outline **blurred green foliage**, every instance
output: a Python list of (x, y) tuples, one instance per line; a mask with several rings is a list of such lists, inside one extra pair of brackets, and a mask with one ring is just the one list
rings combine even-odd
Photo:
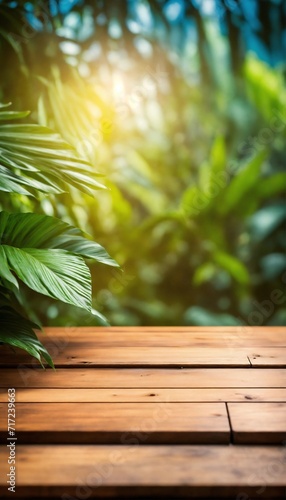
[[(119, 262), (123, 271), (92, 265), (94, 307), (106, 315), (113, 325), (186, 325), (284, 324), (286, 318), (285, 197), (286, 175), (285, 169), (286, 99), (284, 64), (271, 68), (250, 52), (238, 53), (235, 49), (239, 34), (231, 8), (225, 7), (226, 34), (219, 27), (221, 20), (217, 15), (207, 16), (189, 2), (180, 25), (170, 22), (161, 2), (136, 2), (121, 2), (125, 7), (118, 11), (114, 2), (77, 2), (67, 14), (55, 9), (56, 2), (44, 7), (40, 2), (18, 2), (16, 9), (0, 1), (1, 20), (6, 14), (6, 37), (1, 38), (0, 57), (9, 56), (9, 68), (4, 63), (0, 99), (12, 99), (18, 109), (32, 109), (32, 118), (56, 130), (105, 176), (104, 182), (111, 189), (93, 198), (73, 190), (68, 194), (40, 196), (36, 201), (24, 195), (1, 197), (1, 206), (7, 210), (34, 211), (58, 217), (87, 231)], [(37, 305), (38, 316), (45, 325), (89, 324), (90, 318), (44, 297)], [(139, 23), (138, 4), (148, 21)], [(7, 22), (12, 24), (7, 36)], [(31, 303), (36, 299), (28, 292)]]

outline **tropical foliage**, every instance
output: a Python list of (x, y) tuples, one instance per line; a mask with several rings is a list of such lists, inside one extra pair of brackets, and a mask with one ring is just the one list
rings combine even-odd
[[(19, 314), (17, 305), (25, 308), (25, 301), (21, 288), (21, 283), (38, 293), (90, 311), (92, 310), (92, 296), (90, 272), (84, 260), (86, 258), (117, 267), (116, 262), (110, 258), (105, 249), (78, 229), (54, 217), (30, 213), (11, 214), (3, 210), (0, 214), (0, 299), (1, 313), (0, 342), (24, 349), (41, 362), (42, 357), (53, 367), (52, 359), (33, 331), (38, 326)], [(36, 195), (38, 191), (57, 194), (65, 191), (67, 183), (91, 195), (94, 189), (105, 187), (97, 181), (97, 175), (88, 162), (78, 157), (74, 149), (57, 134), (45, 127), (32, 124), (6, 124), (7, 121), (20, 119), (26, 117), (27, 113), (11, 111), (0, 111), (0, 147), (1, 151), (0, 168), (0, 191), (22, 195)]]

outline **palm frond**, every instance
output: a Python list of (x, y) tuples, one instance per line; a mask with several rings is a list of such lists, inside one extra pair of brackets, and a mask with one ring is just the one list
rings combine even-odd
[[(100, 175), (89, 162), (79, 157), (75, 149), (63, 139), (59, 134), (55, 133), (50, 129), (37, 124), (1, 123), (7, 121), (26, 117), (29, 113), (23, 112), (4, 111), (0, 110), (0, 191), (34, 195), (36, 191), (58, 194), (67, 190), (67, 184), (71, 185), (84, 192), (93, 195), (95, 189), (106, 189), (97, 179)], [(4, 107), (8, 105), (0, 105)]]
[(54, 368), (53, 362), (48, 352), (41, 342), (38, 339), (34, 331), (38, 326), (27, 319), (23, 317), (11, 308), (3, 308), (0, 309), (0, 316), (1, 320), (0, 325), (0, 343), (8, 344), (10, 346), (19, 348), (24, 350), (37, 359), (41, 364), (44, 367), (42, 360), (43, 359), (47, 362), (50, 367)]

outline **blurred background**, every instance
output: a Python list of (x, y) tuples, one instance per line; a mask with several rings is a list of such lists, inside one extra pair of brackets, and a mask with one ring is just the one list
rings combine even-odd
[[(100, 171), (109, 190), (95, 193), (94, 198), (76, 191), (55, 197), (41, 195), (35, 200), (22, 195), (1, 194), (1, 209), (24, 212), (33, 211), (56, 216), (87, 231), (120, 263), (122, 270), (107, 269), (99, 264), (91, 264), (94, 306), (114, 325), (284, 325), (286, 320), (285, 154), (286, 118), (286, 1), (281, 0), (90, 0), (10, 1), (0, 0), (0, 51), (1, 69), (0, 102), (13, 101), (13, 110), (31, 110), (31, 119), (55, 129)], [(29, 302), (45, 325), (89, 325), (95, 321), (79, 310), (27, 291)]]

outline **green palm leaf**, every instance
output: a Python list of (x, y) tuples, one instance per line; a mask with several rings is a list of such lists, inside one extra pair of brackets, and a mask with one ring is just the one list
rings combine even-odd
[(19, 288), (18, 282), (17, 280), (10, 270), (6, 257), (5, 251), (3, 247), (1, 245), (0, 248), (0, 258), (1, 268), (0, 275), (2, 279), (7, 281), (18, 288)]
[[(91, 309), (91, 279), (89, 270), (84, 261), (81, 257), (69, 254), (66, 250), (53, 249), (45, 250), (41, 249), (27, 248), (22, 249), (4, 245), (2, 245), (6, 261), (10, 269), (28, 286), (35, 291), (70, 304), (81, 307), (90, 311)], [(2, 272), (1, 268), (0, 277)]]
[(88, 238), (91, 238), (78, 229), (56, 218), (44, 215), (29, 213), (21, 214), (10, 214), (4, 211), (0, 213), (0, 244), (3, 244), (19, 248), (57, 249), (61, 249), (85, 258), (90, 258), (102, 263), (112, 266), (118, 267), (118, 265), (109, 255), (101, 245)]
[(27, 182), (19, 176), (5, 167), (0, 163), (0, 191), (9, 192), (16, 192), (19, 194), (29, 195), (31, 194), (29, 190), (24, 187), (25, 182), (28, 186), (28, 180)]
[(43, 367), (42, 358), (53, 368), (54, 368), (53, 362), (48, 352), (39, 340), (33, 330), (40, 327), (18, 314), (17, 312), (10, 308), (0, 308), (0, 315), (1, 320), (0, 327), (0, 343), (2, 342), (24, 350), (37, 359)]
[(2, 191), (33, 195), (35, 190), (51, 193), (58, 193), (66, 191), (66, 184), (69, 184), (86, 193), (93, 195), (93, 189), (106, 189), (97, 179), (99, 175), (88, 161), (79, 158), (75, 149), (50, 129), (36, 124), (1, 124), (1, 121), (23, 118), (27, 116), (28, 112), (12, 112), (0, 110), (0, 190)]

